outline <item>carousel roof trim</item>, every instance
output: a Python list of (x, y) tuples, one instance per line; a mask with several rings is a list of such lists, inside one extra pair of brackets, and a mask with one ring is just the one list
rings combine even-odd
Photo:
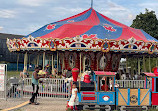
[(87, 10), (83, 11), (83, 12), (68, 18), (52, 23), (46, 25), (32, 33), (27, 36), (20, 39), (7, 39), (7, 43), (9, 51), (30, 51), (39, 50), (37, 51), (44, 50), (44, 51), (49, 50), (53, 51), (60, 50), (64, 51), (66, 50), (73, 51), (71, 50), (84, 51), (98, 51), (107, 52), (111, 51), (118, 52), (140, 53), (144, 53), (148, 52), (149, 54), (158, 53), (158, 40), (157, 40), (146, 33), (143, 30), (137, 29), (132, 28), (125, 25), (103, 15), (91, 8)]
[(53, 51), (59, 50), (63, 51), (67, 50), (72, 51), (72, 50), (81, 51), (98, 51), (107, 52), (112, 51), (117, 52), (140, 53), (150, 53), (148, 54), (158, 53), (158, 43), (156, 42), (145, 42), (142, 40), (138, 40), (138, 42), (135, 38), (131, 37), (131, 38), (127, 40), (123, 39), (118, 41), (119, 40), (113, 40), (103, 39), (105, 40), (100, 39), (84, 38), (79, 36), (72, 38), (58, 39), (46, 38), (48, 39), (35, 38), (31, 36), (27, 37), (29, 38), (17, 39), (7, 39), (7, 45), (9, 50), (12, 51), (33, 51), (37, 50), (38, 51), (42, 50), (44, 51), (48, 50)]

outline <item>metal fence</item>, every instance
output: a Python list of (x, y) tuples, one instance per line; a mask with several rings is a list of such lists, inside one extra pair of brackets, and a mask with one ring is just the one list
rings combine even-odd
[[(116, 84), (119, 84), (119, 88), (145, 88), (145, 80), (116, 80)], [(147, 88), (150, 88), (151, 87), (151, 83), (149, 80), (147, 83)]]
[[(51, 98), (49, 97), (56, 98), (69, 98), (70, 92), (70, 83), (66, 82), (66, 80), (64, 79), (57, 79), (47, 78), (43, 78), (39, 80), (41, 81), (39, 84), (38, 97)], [(7, 97), (10, 98), (30, 98), (32, 96), (33, 90), (31, 78), (26, 78), (22, 80), (19, 80), (18, 84), (14, 83), (15, 84), (11, 84), (10, 80), (8, 83), (8, 90)]]
[(5, 91), (0, 91), (0, 99), (5, 99), (6, 98), (6, 94)]
[[(42, 81), (39, 84), (39, 91), (38, 97), (47, 98), (69, 98), (70, 94), (70, 83), (63, 79), (62, 79), (43, 78), (39, 80)], [(20, 79), (20, 80), (16, 78), (12, 78), (7, 81), (7, 90), (6, 97), (9, 98), (30, 98), (32, 95), (33, 91), (31, 78)], [(119, 88), (145, 88), (145, 81), (143, 80), (115, 80), (116, 84), (119, 84)], [(150, 81), (148, 81), (147, 86), (147, 88), (150, 88), (151, 86)], [(1, 92), (0, 91), (0, 96), (1, 96), (5, 97), (5, 93), (1, 94)]]

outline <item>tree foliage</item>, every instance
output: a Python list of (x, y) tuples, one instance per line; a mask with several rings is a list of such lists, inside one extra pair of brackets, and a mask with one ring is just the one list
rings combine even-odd
[(146, 10), (144, 14), (142, 13), (141, 13), (138, 15), (136, 17), (133, 21), (133, 25), (132, 23), (131, 27), (144, 30), (144, 31), (157, 39), (158, 39), (158, 19), (156, 17), (155, 11), (149, 11), (148, 9), (144, 9)]

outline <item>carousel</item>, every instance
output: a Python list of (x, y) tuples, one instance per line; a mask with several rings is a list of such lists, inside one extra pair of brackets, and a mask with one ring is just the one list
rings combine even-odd
[[(93, 9), (94, 8), (90, 8), (78, 14), (62, 20), (56, 22), (50, 23), (46, 25), (26, 36), (20, 39), (7, 39), (7, 43), (8, 49), (12, 52), (21, 53), (25, 53), (24, 60), (24, 69), (28, 69), (27, 65), (29, 60), (28, 58), (30, 54), (34, 55), (35, 63), (31, 63), (37, 66), (42, 65), (43, 69), (48, 63), (51, 68), (53, 74), (56, 69), (57, 75), (61, 75), (67, 71), (71, 71), (74, 68), (78, 68), (81, 75), (84, 72), (86, 67), (91, 67), (92, 70), (97, 71), (106, 71), (117, 72), (118, 70), (121, 57), (127, 58), (134, 57), (140, 58), (143, 60), (143, 64), (145, 64), (145, 58), (156, 57), (158, 52), (158, 40), (152, 37), (141, 29), (135, 29), (127, 26), (123, 24), (109, 18)], [(138, 71), (140, 74), (140, 65), (141, 63), (139, 59), (138, 64), (139, 64)]]

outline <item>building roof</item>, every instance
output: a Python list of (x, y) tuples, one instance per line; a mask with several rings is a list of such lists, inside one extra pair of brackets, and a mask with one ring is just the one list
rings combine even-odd
[(11, 34), (4, 33), (0, 33), (0, 39), (8, 39), (6, 38), (11, 39), (15, 39), (13, 38), (19, 39), (23, 37), (23, 35), (19, 35)]

